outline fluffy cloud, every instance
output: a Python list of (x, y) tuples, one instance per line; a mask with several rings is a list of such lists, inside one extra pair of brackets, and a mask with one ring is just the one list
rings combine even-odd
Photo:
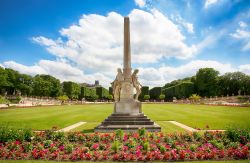
[[(145, 68), (141, 67), (139, 69), (139, 81), (144, 85), (150, 86), (151, 88), (155, 86), (161, 86), (168, 82), (178, 79), (189, 77), (195, 75), (198, 69), (207, 67), (216, 69), (222, 74), (229, 72), (240, 71), (250, 75), (250, 64), (242, 65), (238, 67), (234, 67), (230, 64), (224, 64), (216, 61), (208, 60), (207, 61), (203, 60), (195, 60), (189, 62), (186, 64), (174, 67), (172, 66), (162, 66), (158, 68), (150, 67)], [(56, 77), (62, 81), (73, 81), (81, 83), (87, 82), (88, 83), (92, 83), (96, 80), (99, 80), (102, 85), (107, 88), (110, 86), (110, 82), (114, 80), (114, 76), (110, 77), (101, 73), (86, 74), (80, 69), (76, 67), (72, 66), (68, 63), (62, 60), (53, 61), (47, 60), (40, 60), (36, 65), (32, 66), (27, 66), (17, 63), (13, 61), (4, 62), (2, 66), (10, 68), (20, 71), (21, 73), (25, 73), (33, 75), (38, 74), (49, 74)], [(113, 73), (115, 76), (115, 68)]]
[[(103, 16), (94, 14), (87, 15), (83, 15), (78, 24), (71, 25), (70, 27), (61, 29), (60, 32), (62, 38), (59, 38), (55, 40), (50, 39), (43, 36), (33, 37), (32, 40), (37, 43), (46, 47), (48, 52), (58, 57), (67, 59), (77, 64), (78, 67), (106, 74), (109, 74), (113, 69), (121, 66), (123, 53), (123, 16), (115, 12), (111, 12), (107, 16)], [(157, 62), (164, 57), (174, 57), (182, 59), (186, 59), (195, 55), (196, 51), (195, 45), (189, 46), (185, 44), (185, 37), (178, 28), (170, 19), (157, 10), (153, 10), (149, 12), (136, 9), (133, 9), (129, 15), (131, 24), (131, 46), (133, 61), (135, 63), (153, 63)], [(193, 30), (191, 26), (190, 30)]]
[(216, 69), (217, 70), (222, 74), (226, 73), (227, 72), (231, 72), (239, 70), (239, 68), (233, 68), (232, 65), (228, 64), (224, 64), (216, 61), (212, 61), (208, 60), (209, 61), (199, 60), (195, 60), (183, 65), (176, 67), (164, 66), (157, 68), (152, 68), (154, 67), (148, 68), (140, 68), (140, 72), (141, 82), (145, 85), (156, 86), (160, 86), (164, 84), (173, 80), (179, 79), (192, 76), (196, 73), (198, 69), (207, 67)]
[(239, 71), (244, 72), (242, 73), (250, 74), (250, 64), (245, 64), (247, 65), (240, 65), (239, 67)]
[(135, 4), (141, 8), (145, 6), (146, 4), (146, 0), (135, 0)]
[(205, 3), (204, 8), (207, 8), (211, 6), (212, 5), (216, 4), (219, 0), (205, 0)]
[(29, 74), (35, 76), (33, 75), (40, 74), (49, 74), (61, 80), (62, 81), (73, 81), (81, 83), (92, 83), (96, 80), (100, 80), (101, 84), (106, 87), (109, 87), (110, 85), (111, 78), (105, 76), (105, 75), (98, 73), (89, 74), (85, 74), (83, 71), (76, 67), (71, 66), (70, 64), (62, 60), (55, 61), (47, 60), (40, 60), (37, 64), (32, 66), (28, 66), (17, 63), (14, 61), (8, 61), (3, 63), (4, 67), (15, 69), (21, 73)]
[(171, 19), (172, 19), (180, 25), (185, 29), (186, 29), (188, 33), (193, 34), (194, 34), (194, 29), (193, 24), (186, 21), (179, 15), (173, 16), (175, 15), (171, 15)]
[(242, 52), (243, 51), (249, 51), (250, 49), (250, 32), (242, 29), (237, 29), (234, 34), (233, 32), (231, 35), (234, 39), (235, 38), (239, 40), (242, 40), (243, 42)]

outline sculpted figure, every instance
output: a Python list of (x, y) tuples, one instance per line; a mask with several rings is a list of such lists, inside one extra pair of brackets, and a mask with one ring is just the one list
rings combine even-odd
[(141, 87), (143, 86), (139, 83), (137, 73), (140, 71), (137, 69), (135, 69), (132, 75), (132, 81), (134, 88), (135, 86), (136, 91), (136, 95), (135, 100), (138, 100), (138, 98), (141, 92)]
[(118, 72), (116, 76), (116, 79), (111, 83), (113, 91), (114, 100), (117, 101), (119, 101), (121, 88), (122, 81), (124, 81), (124, 77), (121, 69), (119, 68), (118, 67), (117, 72)]

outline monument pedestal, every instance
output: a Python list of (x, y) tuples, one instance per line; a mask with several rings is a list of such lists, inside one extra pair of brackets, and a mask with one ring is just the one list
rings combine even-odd
[[(112, 84), (113, 90), (115, 90), (113, 94), (114, 98), (117, 102), (114, 103), (114, 113), (104, 120), (100, 125), (95, 128), (95, 132), (111, 132), (115, 130), (120, 129), (128, 131), (136, 131), (141, 128), (144, 128), (149, 131), (157, 132), (161, 132), (161, 127), (155, 123), (145, 116), (142, 112), (141, 106), (141, 102), (137, 101), (138, 96), (140, 92), (138, 89), (140, 89), (141, 84), (138, 82), (137, 77), (138, 70), (137, 69), (131, 74), (132, 69), (131, 66), (130, 38), (129, 18), (125, 16), (124, 21), (124, 63), (123, 74), (119, 68), (118, 73), (115, 80)], [(136, 101), (134, 98), (134, 89), (136, 89)]]
[(127, 114), (136, 115), (142, 112), (141, 109), (141, 102), (133, 100), (129, 100), (131, 101), (123, 101), (115, 102), (114, 107), (114, 114)]
[(145, 128), (147, 131), (152, 132), (159, 132), (161, 131), (161, 127), (152, 121), (146, 116), (142, 113), (141, 113), (134, 115), (128, 114), (122, 113), (124, 114), (117, 113), (113, 113), (108, 117), (99, 125), (93, 130), (96, 132), (112, 132), (119, 129), (126, 131), (133, 132), (137, 131), (142, 128)]

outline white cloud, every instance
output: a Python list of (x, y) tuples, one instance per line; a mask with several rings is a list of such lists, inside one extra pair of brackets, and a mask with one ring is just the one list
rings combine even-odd
[(194, 34), (194, 29), (193, 24), (186, 21), (179, 15), (171, 15), (171, 18), (180, 25), (186, 29), (188, 33)]
[[(250, 75), (250, 64), (243, 65), (237, 66), (239, 67), (234, 67), (230, 64), (224, 64), (217, 61), (209, 60), (193, 60), (184, 65), (176, 66), (162, 66), (158, 68), (152, 67), (142, 68), (144, 67), (139, 67), (139, 81), (144, 85), (150, 86), (151, 88), (155, 86), (162, 86), (166, 83), (174, 80), (192, 76), (196, 74), (197, 71), (201, 68), (213, 68), (217, 70), (222, 74), (224, 74), (227, 72), (231, 72), (240, 71)], [(65, 61), (59, 60), (55, 61), (45, 60), (41, 60), (36, 64), (32, 66), (27, 66), (11, 61), (5, 62), (2, 64), (6, 67), (11, 68), (17, 70), (22, 73), (26, 73), (31, 75), (40, 74), (49, 74), (63, 81), (72, 81), (82, 83), (86, 82), (88, 83), (92, 83), (96, 80), (99, 80), (102, 85), (107, 88), (110, 87), (110, 83), (114, 80), (114, 76), (110, 77), (101, 73), (96, 73), (86, 74), (80, 69), (76, 67), (71, 65)], [(116, 75), (115, 74), (116, 69), (115, 68), (112, 74)]]
[(240, 20), (239, 25), (241, 28), (246, 28), (247, 26), (247, 24), (245, 22), (241, 21)]
[[(32, 40), (46, 47), (47, 51), (56, 56), (61, 58), (65, 58), (75, 63), (78, 67), (93, 71), (105, 74), (109, 74), (114, 69), (121, 66), (123, 54), (123, 16), (115, 12), (111, 12), (107, 16), (103, 16), (94, 14), (87, 15), (83, 15), (78, 24), (71, 25), (70, 27), (61, 29), (60, 34), (64, 39), (59, 38), (55, 40), (50, 39), (43, 36), (33, 37)], [(189, 46), (185, 44), (185, 36), (183, 35), (175, 24), (159, 11), (154, 9), (149, 12), (136, 9), (133, 9), (129, 15), (131, 24), (131, 46), (133, 62), (136, 63), (153, 63), (157, 62), (164, 57), (174, 57), (182, 59), (190, 58), (196, 54), (196, 49), (195, 45)]]
[(98, 73), (88, 74), (84, 74), (84, 72), (78, 68), (72, 66), (68, 63), (64, 61), (58, 60), (59, 61), (41, 60), (38, 63), (32, 66), (28, 66), (17, 63), (14, 61), (8, 61), (3, 63), (4, 67), (11, 68), (16, 70), (22, 73), (28, 74), (33, 76), (37, 74), (48, 74), (53, 76), (61, 80), (62, 81), (72, 81), (80, 83), (92, 83), (96, 80), (100, 80), (100, 82), (103, 86), (108, 87), (110, 86), (111, 78), (107, 77), (102, 74)]
[(246, 64), (244, 65), (240, 65), (239, 67), (239, 71), (250, 75), (250, 64)]
[(200, 60), (195, 60), (183, 65), (177, 67), (165, 66), (164, 66), (157, 68), (149, 67), (151, 68), (140, 68), (140, 71), (139, 76), (141, 81), (143, 85), (148, 85), (152, 87), (155, 86), (161, 86), (168, 82), (178, 79), (179, 79), (192, 76), (196, 74), (197, 70), (201, 68), (213, 68), (217, 70), (222, 74), (229, 72), (237, 71), (238, 69), (237, 68), (233, 68), (232, 65), (228, 64), (224, 64), (216, 61), (206, 60), (208, 61)]
[(204, 8), (207, 8), (211, 6), (212, 5), (216, 4), (219, 0), (205, 0), (205, 3)]
[(9, 68), (15, 69), (16, 70), (20, 72), (21, 73), (33, 75), (40, 74), (47, 74), (45, 70), (38, 65), (28, 66), (23, 65), (15, 62), (16, 61), (7, 61), (3, 63), (4, 67)]
[(0, 67), (5, 68), (1, 63), (0, 66)]
[(146, 0), (135, 0), (135, 4), (141, 8), (143, 8), (146, 4)]
[(235, 33), (229, 34), (234, 38), (235, 38), (239, 40), (242, 40), (243, 42), (243, 46), (241, 50), (244, 51), (249, 51), (250, 49), (250, 31), (243, 30), (241, 29), (237, 29)]

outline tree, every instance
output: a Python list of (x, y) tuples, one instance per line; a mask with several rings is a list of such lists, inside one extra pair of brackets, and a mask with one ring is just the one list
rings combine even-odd
[(65, 82), (63, 82), (63, 92), (71, 99), (78, 99), (80, 96), (81, 92), (81, 88), (79, 84), (69, 81)]
[(8, 79), (7, 81), (8, 77), (7, 73), (4, 68), (0, 67), (0, 93), (3, 93), (1, 94), (5, 93), (6, 88), (9, 86)]
[(200, 96), (196, 94), (192, 94), (189, 98), (191, 101), (196, 102), (202, 98)]
[(218, 86), (219, 86), (219, 90), (221, 95), (228, 95), (226, 94), (233, 95), (231, 94), (237, 95), (239, 90), (241, 90), (241, 94), (246, 94), (248, 93), (249, 85), (250, 87), (249, 80), (249, 76), (248, 76), (241, 72), (235, 72), (231, 73), (227, 73), (224, 75), (219, 77)]
[(67, 95), (61, 95), (63, 96), (59, 96), (58, 99), (59, 100), (63, 103), (69, 99)]
[(197, 90), (198, 91), (196, 92), (202, 96), (215, 96), (217, 94), (218, 86), (217, 88), (218, 78), (219, 72), (215, 70), (212, 68), (200, 68), (196, 74), (195, 86)]
[(37, 75), (34, 77), (33, 90), (33, 95), (40, 96), (45, 96), (56, 97), (60, 95), (61, 93), (61, 87), (60, 80), (56, 79), (55, 77), (48, 75)]
[(146, 101), (150, 99), (150, 95), (144, 95), (144, 100)]
[(165, 95), (163, 94), (162, 93), (159, 97), (160, 100), (164, 100), (165, 99)]

